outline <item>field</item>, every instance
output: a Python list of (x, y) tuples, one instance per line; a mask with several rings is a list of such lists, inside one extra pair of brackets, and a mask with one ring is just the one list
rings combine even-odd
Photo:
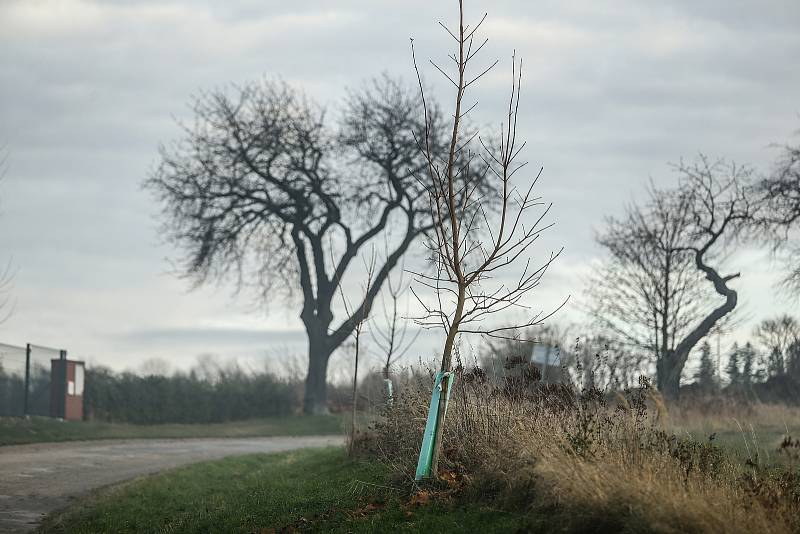
[(786, 465), (792, 462), (788, 455), (778, 452), (784, 437), (800, 437), (800, 409), (779, 405), (756, 404), (751, 406), (730, 407), (710, 413), (704, 409), (692, 408), (678, 409), (671, 411), (665, 425), (671, 432), (689, 437), (699, 442), (710, 441), (726, 450), (737, 459), (744, 462), (748, 460), (766, 465)]
[(81, 440), (111, 439), (182, 438), (218, 437), (259, 437), (293, 435), (314, 435), (333, 434), (341, 432), (342, 422), (340, 416), (323, 416), (281, 417), (258, 419), (211, 424), (181, 424), (139, 425), (98, 422), (70, 422), (41, 417), (33, 417), (29, 419), (4, 417), (0, 419), (0, 445)]

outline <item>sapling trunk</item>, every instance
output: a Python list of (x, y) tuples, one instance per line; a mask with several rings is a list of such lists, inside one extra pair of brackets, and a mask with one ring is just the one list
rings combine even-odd
[[(446, 413), (447, 393), (452, 384), (452, 375), (447, 374), (443, 377), (441, 382), (442, 392), (439, 398), (436, 426), (433, 445), (431, 467), (431, 472), (435, 477), (438, 473), (438, 463), (440, 455), (444, 423)], [(464, 291), (462, 290), (459, 295), (459, 299), (455, 316), (448, 333), (443, 353), (440, 371), (444, 373), (450, 373), (452, 364), (452, 354), (459, 327), (464, 306)]]
[[(523, 213), (540, 204), (538, 198), (532, 195), (535, 178), (526, 191), (517, 191), (510, 183), (512, 176), (526, 164), (514, 162), (523, 145), (516, 145), (516, 122), (519, 99), (519, 81), (516, 60), (513, 56), (512, 90), (506, 117), (502, 125), (498, 149), (494, 142), (487, 143), (476, 133), (462, 133), (462, 118), (473, 108), (464, 106), (464, 96), (467, 89), (496, 65), (496, 61), (476, 75), (467, 77), (467, 65), (487, 42), (474, 41), (475, 33), (487, 16), (474, 26), (464, 26), (463, 0), (459, 0), (459, 21), (457, 31), (444, 30), (457, 42), (457, 49), (449, 56), (458, 71), (451, 76), (432, 62), (456, 89), (452, 128), (447, 155), (444, 159), (435, 155), (428, 127), (420, 143), (427, 160), (427, 185), (433, 222), (429, 244), (438, 270), (434, 275), (416, 273), (417, 281), (436, 292), (438, 304), (431, 306), (415, 296), (425, 312), (416, 322), (426, 327), (441, 327), (447, 332), (440, 367), (442, 376), (431, 446), (430, 475), (438, 476), (448, 393), (453, 384), (452, 359), (456, 341), (460, 332), (498, 337), (510, 336), (514, 328), (528, 328), (544, 320), (537, 313), (520, 325), (501, 327), (480, 327), (487, 316), (506, 309), (527, 309), (521, 298), (537, 285), (545, 270), (555, 257), (554, 253), (540, 268), (532, 268), (529, 261), (513, 277), (514, 283), (499, 283), (497, 288), (487, 289), (488, 282), (502, 279), (501, 271), (510, 266), (529, 248), (544, 228), (538, 227), (549, 207), (530, 225), (522, 222)], [(488, 178), (499, 180), (499, 186), (492, 192), (497, 194), (498, 202), (484, 202), (487, 192), (480, 189)], [(426, 125), (430, 123), (421, 74), (417, 66), (412, 40), (412, 55), (419, 82)], [(419, 466), (424, 466), (425, 457), (421, 453)], [(455, 305), (452, 312), (444, 308), (451, 303)], [(476, 138), (482, 148), (472, 146)], [(497, 220), (492, 220), (491, 213), (497, 213)]]
[(354, 448), (357, 430), (357, 391), (358, 369), (359, 359), (360, 343), (361, 323), (360, 323), (355, 332), (355, 356), (352, 392), (352, 414), (351, 435), (350, 444), (351, 450)]

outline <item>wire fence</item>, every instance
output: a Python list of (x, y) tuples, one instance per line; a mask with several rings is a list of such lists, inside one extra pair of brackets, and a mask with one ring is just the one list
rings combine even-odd
[(0, 416), (50, 415), (51, 360), (65, 358), (66, 351), (49, 347), (33, 344), (18, 346), (0, 343)]

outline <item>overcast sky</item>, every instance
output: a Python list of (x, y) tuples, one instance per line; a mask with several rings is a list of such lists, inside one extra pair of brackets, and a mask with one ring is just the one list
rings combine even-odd
[[(347, 86), (355, 86), (383, 71), (413, 79), (408, 37), (414, 36), (419, 56), (444, 58), (449, 41), (436, 22), (454, 20), (456, 1), (398, 1), (172, 1), (0, 0), (0, 146), (5, 146), (5, 177), (0, 184), (0, 261), (13, 263), (15, 313), (0, 329), (0, 342), (15, 344), (30, 342), (69, 349), (71, 356), (120, 368), (136, 368), (149, 358), (160, 357), (181, 368), (204, 352), (227, 358), (262, 358), (268, 353), (304, 352), (297, 304), (273, 305), (268, 315), (256, 309), (245, 295), (234, 300), (226, 287), (189, 292), (187, 283), (171, 274), (167, 259), (176, 255), (158, 234), (157, 206), (140, 184), (157, 162), (157, 147), (180, 134), (174, 120), (188, 117), (187, 101), (199, 91), (264, 77), (285, 79), (334, 109)], [(510, 55), (514, 47), (525, 61), (521, 131), (528, 141), (526, 159), (545, 168), (538, 192), (553, 203), (554, 228), (535, 255), (563, 245), (566, 250), (533, 299), (544, 309), (582, 291), (582, 278), (600, 252), (591, 240), (604, 215), (618, 213), (626, 202), (640, 197), (648, 178), (666, 186), (676, 179), (668, 164), (701, 151), (767, 170), (776, 153), (771, 143), (787, 141), (800, 126), (800, 1), (757, 0), (615, 1), (467, 1), (468, 17), (475, 18), (488, 9), (486, 60), (501, 59), (501, 64), (478, 90), (480, 121), (494, 121), (506, 93)], [(766, 316), (797, 307), (774, 292), (775, 271), (764, 254), (753, 249), (728, 260), (743, 276), (737, 283), (751, 323)], [(419, 352), (432, 351), (436, 336), (425, 337)], [(578, 317), (573, 307), (559, 315), (566, 322)], [(436, 89), (435, 72), (425, 74)]]

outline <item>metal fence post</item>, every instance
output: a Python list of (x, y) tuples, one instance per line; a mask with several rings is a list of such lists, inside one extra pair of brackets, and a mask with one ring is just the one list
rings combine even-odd
[(31, 344), (27, 342), (26, 347), (25, 376), (24, 387), (24, 400), (23, 415), (28, 417), (28, 402), (29, 394), (30, 372), (31, 345)]

